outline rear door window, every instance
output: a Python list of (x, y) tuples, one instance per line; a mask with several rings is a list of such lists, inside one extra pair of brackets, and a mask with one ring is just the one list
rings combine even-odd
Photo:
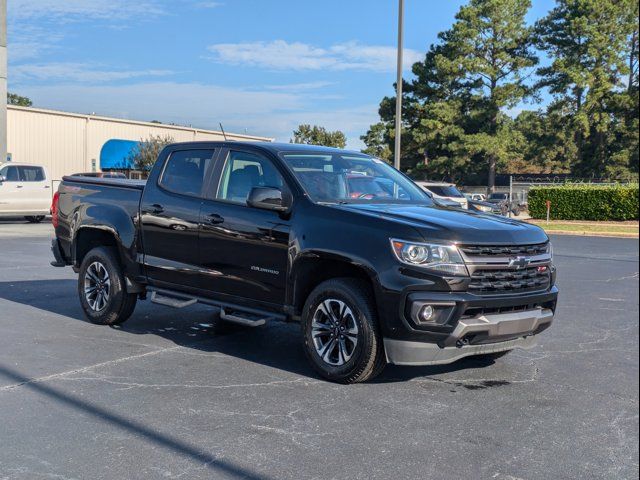
[(18, 168), (20, 179), (24, 182), (41, 182), (45, 180), (45, 176), (44, 171), (42, 167), (32, 166), (22, 166)]
[(160, 182), (162, 187), (172, 192), (192, 196), (202, 196), (205, 179), (214, 158), (215, 150), (211, 149), (207, 150), (194, 150), (174, 151), (166, 162)]

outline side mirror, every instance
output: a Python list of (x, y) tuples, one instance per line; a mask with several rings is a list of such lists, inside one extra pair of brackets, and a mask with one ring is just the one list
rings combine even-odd
[(4, 176), (0, 175), (0, 184), (4, 183), (6, 180), (6, 178)]
[(280, 189), (271, 187), (253, 187), (248, 195), (247, 204), (252, 207), (256, 208), (281, 212), (285, 212), (288, 211), (291, 205), (291, 199), (289, 194), (283, 193)]

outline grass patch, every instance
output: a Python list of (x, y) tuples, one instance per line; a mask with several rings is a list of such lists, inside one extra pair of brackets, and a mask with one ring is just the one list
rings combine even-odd
[(595, 222), (584, 223), (578, 222), (572, 222), (552, 221), (548, 223), (545, 221), (530, 221), (539, 226), (548, 232), (560, 231), (565, 232), (574, 232), (580, 234), (587, 234), (591, 233), (604, 235), (609, 234), (621, 234), (634, 235), (638, 236), (639, 230), (638, 223)]

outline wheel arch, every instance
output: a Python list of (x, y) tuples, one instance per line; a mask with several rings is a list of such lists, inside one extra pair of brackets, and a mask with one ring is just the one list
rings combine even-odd
[(79, 227), (75, 234), (72, 248), (73, 256), (73, 265), (78, 268), (87, 254), (93, 249), (99, 247), (110, 247), (114, 248), (118, 256), (119, 261), (122, 262), (122, 259), (119, 246), (120, 244), (117, 232), (113, 228), (106, 226), (89, 225)]
[(293, 264), (290, 282), (290, 302), (295, 316), (301, 315), (306, 300), (311, 292), (324, 281), (336, 278), (355, 278), (360, 280), (370, 288), (375, 302), (376, 281), (376, 273), (370, 266), (357, 262), (352, 259), (336, 255), (319, 253), (315, 253), (302, 256)]

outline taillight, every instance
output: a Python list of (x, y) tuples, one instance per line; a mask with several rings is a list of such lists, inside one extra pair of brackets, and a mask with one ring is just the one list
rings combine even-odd
[(59, 196), (60, 196), (59, 192), (55, 192), (53, 196), (51, 208), (52, 224), (54, 228), (57, 228), (59, 223), (58, 210)]

